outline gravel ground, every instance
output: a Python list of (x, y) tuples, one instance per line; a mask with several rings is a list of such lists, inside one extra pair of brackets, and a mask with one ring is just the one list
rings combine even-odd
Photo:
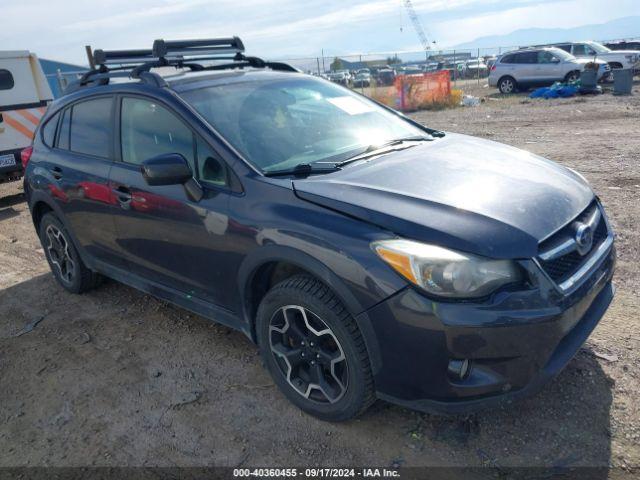
[(640, 302), (640, 277), (637, 272), (640, 248), (640, 95), (628, 97), (603, 96), (552, 101), (487, 97), (480, 107), (414, 114), (415, 118), (436, 128), (476, 135), (511, 144), (548, 157), (582, 172), (604, 201), (618, 235), (617, 297), (600, 325), (568, 367), (537, 396), (506, 407), (469, 416), (441, 417), (421, 414), (380, 402), (358, 420), (342, 424), (324, 423), (301, 413), (284, 399), (261, 366), (256, 348), (242, 335), (112, 281), (81, 297), (67, 294), (53, 282), (17, 183), (0, 186), (0, 466), (122, 466), (298, 466), (369, 465), (392, 466), (615, 466), (627, 471), (640, 466), (640, 423), (639, 398), (640, 338), (637, 313)]

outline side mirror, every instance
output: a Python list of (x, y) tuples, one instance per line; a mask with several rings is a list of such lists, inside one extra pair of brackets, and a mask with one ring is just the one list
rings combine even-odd
[(186, 160), (181, 154), (172, 153), (157, 156), (144, 161), (141, 166), (141, 172), (147, 184), (151, 186), (160, 186), (185, 184), (189, 180), (193, 178), (193, 174)]

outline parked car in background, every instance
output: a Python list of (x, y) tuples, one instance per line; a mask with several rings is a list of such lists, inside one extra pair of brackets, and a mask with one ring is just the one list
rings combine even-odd
[[(242, 41), (237, 38), (156, 43), (144, 59), (140, 51), (93, 52), (101, 68), (91, 72), (51, 105), (38, 128), (26, 164), (24, 189), (34, 225), (53, 275), (61, 287), (76, 295), (96, 287), (104, 275), (238, 330), (255, 343), (274, 382), (294, 405), (324, 420), (344, 421), (362, 413), (378, 398), (428, 412), (461, 413), (504, 404), (536, 392), (564, 368), (598, 324), (614, 298), (615, 237), (598, 197), (580, 174), (531, 153), (491, 141), (429, 128), (346, 88), (300, 72), (286, 64), (243, 55)], [(190, 46), (204, 59), (187, 58), (199, 71), (187, 70), (162, 77), (156, 67), (180, 67)], [(220, 51), (236, 50), (235, 60), (215, 65), (205, 63)], [(123, 79), (121, 70), (108, 72), (108, 64), (136, 67)]]
[(377, 71), (376, 79), (377, 85), (382, 86), (390, 86), (394, 83), (396, 75), (395, 71), (392, 69), (381, 69)]
[(361, 72), (356, 75), (352, 83), (352, 86), (360, 88), (365, 87), (369, 87), (371, 84), (371, 75), (367, 72)]
[(0, 55), (0, 183), (17, 180), (22, 177), (23, 167), (21, 160), (21, 151), (31, 144), (35, 130), (49, 102), (54, 98), (39, 61), (36, 55), (27, 51), (2, 51)]
[(339, 73), (343, 74), (345, 78), (346, 84), (351, 84), (349, 83), (353, 80), (354, 76), (351, 72), (351, 71), (344, 69), (346, 70), (338, 70), (337, 73)]
[[(546, 86), (558, 81), (570, 82), (579, 79), (580, 75), (586, 64), (593, 61), (589, 59), (578, 59), (564, 50), (552, 47), (542, 47), (540, 48), (529, 48), (508, 52), (500, 56), (491, 69), (489, 77), (489, 86), (498, 87), (501, 93), (512, 93), (518, 90), (538, 86)], [(599, 69), (599, 80), (605, 74), (604, 69)], [(604, 60), (599, 62), (604, 64)]]
[(640, 50), (612, 50), (598, 42), (590, 41), (585, 41), (581, 42), (568, 42), (549, 45), (563, 50), (578, 58), (598, 59), (606, 61), (612, 69), (636, 69), (640, 68)]
[(411, 65), (413, 66), (403, 66), (398, 68), (397, 70), (397, 74), (400, 75), (415, 75), (424, 73), (421, 67), (419, 66), (415, 66)]
[(460, 79), (464, 77), (465, 61), (456, 61), (452, 62), (443, 63), (442, 70), (448, 70), (452, 81)]
[(489, 71), (487, 66), (481, 58), (467, 60), (464, 65), (464, 76), (467, 78), (483, 78), (487, 76)]
[(431, 62), (426, 64), (422, 65), (422, 71), (426, 73), (434, 72), (438, 70), (438, 66), (439, 66), (438, 62)]
[(328, 74), (327, 76), (329, 80), (333, 82), (341, 85), (346, 86), (349, 84), (349, 79), (348, 75), (344, 72), (342, 71), (338, 71), (340, 72), (333, 72)]

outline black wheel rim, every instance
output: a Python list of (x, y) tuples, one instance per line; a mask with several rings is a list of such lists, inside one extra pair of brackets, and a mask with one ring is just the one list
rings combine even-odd
[(45, 231), (46, 240), (47, 240), (46, 250), (51, 263), (58, 273), (60, 278), (67, 283), (72, 283), (75, 273), (75, 263), (71, 257), (69, 243), (63, 233), (54, 225), (48, 225)]
[(312, 312), (300, 306), (289, 305), (276, 310), (270, 321), (269, 330), (270, 348), (279, 370), (293, 389), (299, 394), (310, 401), (328, 404), (336, 403), (343, 397), (348, 385), (348, 372), (346, 359), (343, 348), (334, 333), (322, 319)]

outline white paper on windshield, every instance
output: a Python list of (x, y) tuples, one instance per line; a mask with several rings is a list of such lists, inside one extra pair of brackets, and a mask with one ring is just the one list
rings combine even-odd
[(356, 115), (373, 111), (372, 106), (353, 97), (349, 96), (338, 97), (328, 98), (327, 101), (344, 111), (350, 115)]

